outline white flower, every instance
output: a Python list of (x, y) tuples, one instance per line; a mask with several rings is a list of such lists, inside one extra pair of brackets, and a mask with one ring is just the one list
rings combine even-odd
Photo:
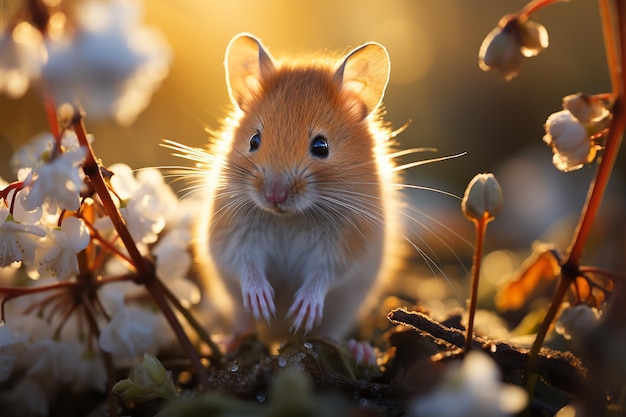
[(42, 37), (39, 31), (29, 24), (25, 22), (20, 22), (10, 33), (6, 32), (0, 34), (0, 93), (5, 93), (12, 98), (20, 98), (28, 89), (29, 85), (34, 79), (38, 78), (41, 72), (41, 67), (46, 57), (46, 52)]
[(165, 182), (162, 174), (158, 169), (152, 168), (145, 168), (138, 171), (137, 176), (137, 180), (142, 187), (146, 187), (157, 197), (156, 202), (157, 206), (156, 211), (163, 215), (169, 227), (173, 227), (173, 222), (178, 222), (185, 213), (180, 210), (179, 200), (177, 196)]
[(156, 351), (157, 346), (157, 332), (158, 317), (154, 314), (136, 307), (129, 306), (122, 309), (115, 314), (110, 322), (103, 327), (99, 338), (99, 344), (101, 349), (114, 355), (117, 359), (124, 360), (130, 360), (141, 357), (146, 352)]
[(21, 189), (16, 197), (15, 203), (13, 209), (13, 218), (18, 222), (23, 224), (38, 225), (43, 225), (42, 219), (44, 211), (42, 207), (38, 207), (35, 209), (30, 211), (25, 208), (27, 196), (29, 191), (27, 187), (26, 189)]
[[(131, 168), (123, 164), (114, 164), (109, 168), (114, 174), (111, 178), (111, 183), (116, 194), (122, 199), (120, 211), (132, 236), (136, 243), (147, 244), (156, 242), (159, 234), (164, 228), (166, 224), (165, 214), (169, 210), (162, 200), (163, 193), (151, 183), (141, 183), (133, 177)], [(98, 219), (95, 224), (98, 229), (105, 231), (113, 227), (109, 217)], [(164, 182), (162, 187), (168, 188)]]
[(143, 187), (132, 198), (128, 200), (125, 207), (119, 209), (126, 222), (134, 241), (148, 244), (156, 242), (159, 234), (165, 226), (165, 220), (162, 214), (158, 210), (156, 195), (147, 193)]
[(156, 274), (185, 307), (189, 307), (200, 302), (201, 295), (197, 286), (189, 280), (187, 278), (189, 270), (192, 264), (192, 260), (189, 248), (189, 243), (191, 239), (191, 235), (189, 231), (182, 229), (176, 229), (171, 231), (161, 238), (152, 250), (152, 254), (155, 258)]
[(186, 277), (192, 262), (189, 250), (189, 243), (191, 239), (190, 233), (185, 230), (175, 230), (162, 237), (152, 250), (152, 254), (156, 259), (156, 273), (159, 278), (165, 280)]
[(42, 276), (51, 276), (61, 280), (65, 279), (78, 272), (78, 261), (76, 255), (88, 246), (90, 239), (89, 230), (81, 219), (74, 217), (68, 217), (63, 220), (60, 229), (53, 229), (49, 231), (47, 244), (41, 249), (44, 253), (40, 256), (38, 273)]
[(526, 392), (520, 387), (514, 385), (501, 383), (499, 370), (493, 360), (484, 353), (479, 351), (469, 351), (461, 363), (457, 362), (450, 364), (439, 385), (427, 395), (413, 399), (410, 405), (410, 416), (415, 417), (503, 417), (512, 415), (522, 410), (527, 402)]
[(113, 117), (119, 123), (130, 124), (149, 103), (151, 95), (168, 73), (171, 52), (160, 33), (140, 25), (142, 11), (139, 2), (127, 0), (114, 0), (110, 2), (92, 1), (81, 2), (77, 8), (76, 30), (71, 39), (68, 35), (48, 42), (49, 59), (44, 69), (44, 76), (58, 103), (77, 101), (91, 118)]
[(105, 392), (106, 386), (106, 372), (103, 361), (99, 355), (90, 355), (80, 354), (74, 358), (77, 362), (75, 372), (72, 378), (71, 384), (75, 392), (83, 392), (87, 390), (95, 390), (99, 392)]
[(35, 169), (45, 164), (50, 159), (53, 147), (54, 147), (54, 136), (50, 133), (42, 133), (37, 135), (26, 144), (20, 147), (12, 156), (10, 161), (11, 169), (15, 172), (22, 168), (28, 168)]
[(80, 191), (83, 184), (82, 173), (78, 166), (82, 162), (85, 155), (85, 150), (81, 148), (64, 153), (57, 157), (49, 163), (43, 165), (36, 170), (36, 176), (33, 180), (29, 194), (26, 203), (26, 209), (33, 210), (40, 206), (45, 202), (54, 210), (57, 206), (62, 209), (73, 210), (77, 210), (80, 205)]
[(47, 390), (42, 386), (41, 381), (31, 377), (23, 378), (6, 390), (0, 391), (0, 406), (7, 410), (11, 410), (12, 416), (44, 417), (49, 415), (49, 402)]
[(151, 252), (155, 258), (156, 270), (156, 274), (185, 307), (189, 307), (200, 302), (201, 296), (200, 292), (196, 284), (187, 279), (188, 273), (192, 263), (192, 259), (189, 250), (189, 244), (191, 237), (189, 232), (185, 230), (173, 230), (164, 237), (160, 239)]
[(71, 382), (76, 373), (77, 367), (77, 362), (76, 358), (79, 354), (77, 346), (74, 344), (47, 339), (42, 339), (27, 345), (27, 350), (24, 356), (23, 363), (28, 365), (27, 370), (27, 374), (34, 377), (40, 376), (44, 376), (51, 379), (60, 384)]
[(25, 345), (26, 337), (22, 336), (16, 336), (9, 327), (9, 326), (1, 322), (0, 327), (0, 384), (9, 378), (18, 359), (25, 349)]
[(35, 225), (23, 224), (16, 222), (10, 214), (7, 207), (0, 206), (0, 266), (3, 267), (7, 266), (14, 262), (22, 261), (26, 264), (32, 264), (35, 256), (35, 251), (39, 245), (36, 238), (46, 236), (45, 230)]
[(569, 110), (563, 110), (550, 115), (545, 124), (546, 135), (543, 136), (543, 141), (551, 147), (554, 153), (553, 158), (553, 164), (560, 170), (565, 172), (575, 170), (580, 168), (585, 164), (592, 161), (596, 153), (595, 147), (591, 143), (587, 130), (581, 123)]
[[(10, 161), (10, 165), (13, 172), (17, 172), (21, 169), (27, 168), (32, 170), (36, 169), (50, 161), (55, 143), (54, 136), (48, 132), (44, 132), (37, 135), (26, 144), (17, 149), (12, 156)], [(63, 152), (67, 152), (77, 150), (80, 146), (75, 132), (71, 130), (65, 130), (61, 139), (61, 148)], [(91, 144), (93, 140), (93, 135), (88, 135)]]
[(115, 191), (116, 195), (122, 200), (126, 200), (132, 197), (135, 192), (140, 188), (140, 184), (134, 177), (132, 168), (125, 164), (117, 163), (108, 167), (108, 170), (113, 173), (110, 180), (111, 185)]
[(555, 326), (555, 331), (566, 339), (582, 340), (600, 321), (600, 313), (597, 309), (586, 304), (579, 304), (572, 306), (568, 305), (562, 310)]

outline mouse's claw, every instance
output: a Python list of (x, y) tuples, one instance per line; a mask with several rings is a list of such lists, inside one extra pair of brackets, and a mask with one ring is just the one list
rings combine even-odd
[(247, 311), (251, 312), (255, 320), (260, 321), (258, 320), (264, 319), (269, 323), (272, 317), (275, 316), (276, 308), (274, 302), (274, 291), (270, 284), (265, 280), (254, 280), (247, 285), (242, 287), (242, 294), (244, 307)]
[(354, 339), (349, 339), (347, 342), (347, 347), (350, 352), (358, 365), (361, 365), (373, 367), (376, 366), (377, 358), (377, 353), (376, 349), (370, 343), (366, 341), (358, 341)]
[(311, 331), (313, 327), (321, 322), (323, 311), (324, 299), (312, 292), (304, 291), (301, 288), (296, 294), (294, 302), (288, 311), (286, 316), (293, 320), (290, 331), (294, 333), (303, 328), (305, 334)]

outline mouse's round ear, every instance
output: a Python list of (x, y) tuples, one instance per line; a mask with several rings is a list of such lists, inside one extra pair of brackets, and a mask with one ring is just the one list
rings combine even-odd
[(336, 81), (340, 84), (342, 90), (348, 90), (357, 95), (360, 99), (365, 107), (365, 116), (369, 115), (378, 107), (382, 100), (389, 79), (390, 69), (390, 61), (389, 56), (385, 47), (375, 42), (369, 42), (349, 52), (337, 69), (334, 76)]
[(240, 108), (244, 108), (246, 99), (258, 92), (263, 78), (274, 72), (275, 68), (273, 61), (270, 55), (264, 48), (260, 40), (248, 33), (242, 33), (235, 36), (230, 42), (227, 48), (224, 62), (226, 73), (226, 78), (229, 94), (232, 102)]

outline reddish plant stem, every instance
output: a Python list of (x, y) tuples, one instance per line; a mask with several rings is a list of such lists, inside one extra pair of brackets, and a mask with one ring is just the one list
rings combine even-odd
[[(621, 143), (623, 134), (626, 127), (626, 109), (623, 104), (624, 94), (624, 81), (622, 69), (626, 63), (626, 31), (623, 26), (626, 22), (626, 8), (623, 0), (616, 0), (617, 20), (617, 25), (613, 25), (609, 6), (605, 0), (600, 0), (600, 7), (606, 47), (614, 93), (616, 98), (613, 108), (613, 116), (607, 136), (605, 148), (595, 177), (590, 186), (585, 205), (565, 260), (561, 267), (561, 275), (559, 285), (553, 297), (548, 311), (542, 323), (531, 349), (528, 371), (534, 373), (535, 361), (543, 342), (569, 287), (580, 274), (580, 259), (609, 181), (611, 174)], [(613, 33), (615, 27), (619, 28), (619, 49), (622, 53), (616, 54)], [(616, 65), (615, 56), (621, 57), (620, 65)]]
[(207, 332), (193, 316), (191, 312), (183, 306), (176, 296), (170, 291), (164, 283), (158, 281), (164, 295), (185, 318), (202, 340), (208, 345), (211, 350), (211, 354), (209, 358), (211, 362), (211, 366), (218, 368), (221, 366), (221, 353), (218, 347)]
[(61, 154), (61, 138), (62, 134), (57, 117), (56, 106), (54, 101), (50, 95), (46, 95), (46, 99), (44, 100), (45, 110), (48, 125), (52, 134), (54, 138), (54, 150), (57, 154)]
[(608, 134), (606, 144), (598, 170), (595, 178), (591, 185), (587, 200), (580, 220), (577, 228), (564, 265), (577, 268), (579, 264), (582, 253), (594, 221), (596, 217), (614, 165), (621, 143), (625, 125), (626, 117), (624, 113), (621, 95), (613, 107), (614, 114), (611, 127)]
[[(118, 249), (114, 245), (114, 244), (103, 237), (98, 231), (90, 222), (83, 218), (84, 224), (89, 228), (90, 232), (91, 239), (97, 241), (102, 246), (112, 253), (126, 262), (132, 265), (132, 260)], [(93, 269), (96, 270), (95, 266)]]
[(101, 199), (105, 211), (111, 220), (117, 233), (122, 241), (137, 272), (140, 277), (150, 277), (153, 273), (151, 269), (139, 251), (121, 214), (114, 202), (102, 175), (95, 155), (93, 149), (88, 141), (86, 132), (81, 115), (76, 115), (74, 122), (74, 129), (80, 144), (87, 152), (83, 170), (89, 178), (96, 193)]
[(592, 266), (580, 266), (579, 271), (583, 274), (587, 274), (587, 273), (599, 275), (610, 279), (613, 281), (619, 281), (626, 282), (626, 274), (608, 270)]
[[(7, 206), (9, 207), (10, 213), (13, 213), (14, 207), (15, 202), (17, 194), (20, 190), (24, 188), (25, 185), (23, 181), (17, 181), (7, 185), (4, 189), (0, 190), (0, 200), (4, 200)], [(15, 190), (12, 197), (10, 203), (8, 200), (8, 196), (11, 190)]]
[(79, 285), (75, 282), (61, 282), (55, 284), (43, 286), (26, 288), (24, 287), (16, 287), (0, 286), (0, 293), (5, 295), (0, 303), (0, 323), (5, 321), (5, 304), (12, 299), (27, 295), (56, 290), (64, 288), (73, 288)]
[(464, 352), (468, 352), (472, 348), (474, 319), (477, 305), (479, 278), (481, 266), (484, 241), (488, 222), (487, 213), (481, 218), (474, 221), (476, 232), (476, 241), (473, 259), (472, 274), (469, 304), (468, 311), (468, 322), (465, 339)]
[(528, 393), (533, 393), (537, 380), (537, 361), (541, 347), (556, 315), (567, 292), (573, 279), (571, 280), (564, 274), (562, 274), (548, 310), (538, 331), (529, 354), (527, 367), (526, 388)]
[(162, 290), (162, 284), (155, 278), (144, 283), (145, 287), (152, 297), (153, 301), (158, 305), (182, 346), (187, 352), (198, 374), (198, 378), (202, 387), (207, 391), (210, 387), (208, 374), (202, 363), (198, 354), (185, 332), (166, 299)]
[[(615, 134), (621, 142), (626, 127), (626, 106), (624, 102), (626, 90), (626, 73), (624, 72), (626, 64), (626, 0), (615, 0), (616, 24), (613, 26), (618, 28), (619, 37), (617, 41), (619, 46), (617, 55), (620, 60), (613, 70), (615, 74), (615, 78), (617, 83), (614, 87), (618, 95), (618, 99), (615, 105), (614, 116)], [(623, 330), (626, 319), (626, 293), (625, 295), (626, 288), (623, 282), (617, 282), (617, 284), (606, 311), (603, 319), (606, 325), (620, 332)]]
[(602, 24), (602, 29), (605, 47), (605, 50), (613, 94), (619, 94), (620, 78), (620, 70), (618, 67), (618, 52), (619, 47), (616, 39), (615, 38), (615, 28), (611, 16), (614, 11), (611, 6), (612, 0), (599, 0), (599, 8)]
[(519, 11), (518, 15), (521, 20), (524, 20), (530, 17), (534, 13), (539, 10), (547, 6), (554, 4), (554, 3), (568, 1), (566, 0), (533, 0), (527, 4)]
[[(100, 335), (100, 329), (97, 322), (97, 312), (94, 310), (89, 298), (83, 296), (81, 305), (83, 306), (83, 311), (89, 325), (90, 331), (93, 335), (95, 339), (98, 339)], [(108, 352), (101, 350), (101, 357), (103, 361), (107, 375), (107, 383), (106, 392), (110, 393), (113, 386), (116, 381), (116, 376), (115, 367), (113, 362), (112, 355)], [(114, 417), (119, 416), (116, 397), (112, 395), (108, 395), (109, 416)]]
[(195, 349), (163, 294), (152, 265), (142, 257), (133, 239), (119, 210), (112, 199), (103, 177), (92, 148), (87, 139), (86, 131), (81, 116), (77, 115), (74, 120), (74, 129), (78, 138), (80, 145), (87, 150), (86, 159), (83, 168), (86, 175), (90, 178), (93, 188), (100, 198), (104, 208), (111, 220), (119, 236), (127, 250), (138, 275), (134, 281), (144, 285), (147, 290), (174, 332), (178, 340), (196, 368), (200, 382), (205, 389), (209, 389), (208, 375)]

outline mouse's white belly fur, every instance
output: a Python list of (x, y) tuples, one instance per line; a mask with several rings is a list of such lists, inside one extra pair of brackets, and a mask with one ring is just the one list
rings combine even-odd
[[(311, 283), (316, 280), (329, 281), (324, 302), (322, 321), (311, 330), (311, 335), (342, 337), (347, 331), (378, 275), (383, 251), (384, 231), (378, 227), (369, 237), (360, 253), (347, 256), (338, 249), (343, 245), (337, 243), (343, 234), (328, 221), (316, 222), (304, 216), (292, 216), (268, 214), (254, 218), (238, 219), (209, 226), (209, 249), (216, 271), (233, 302), (231, 307), (236, 331), (242, 331), (251, 324), (251, 315), (244, 310), (241, 288), (241, 277), (251, 264), (262, 271), (273, 289), (276, 312), (269, 324), (263, 320), (258, 321), (257, 328), (262, 339), (270, 341), (283, 340), (289, 337), (291, 324), (286, 315), (294, 300), (294, 294), (306, 283)], [(362, 240), (366, 237), (357, 234)]]

